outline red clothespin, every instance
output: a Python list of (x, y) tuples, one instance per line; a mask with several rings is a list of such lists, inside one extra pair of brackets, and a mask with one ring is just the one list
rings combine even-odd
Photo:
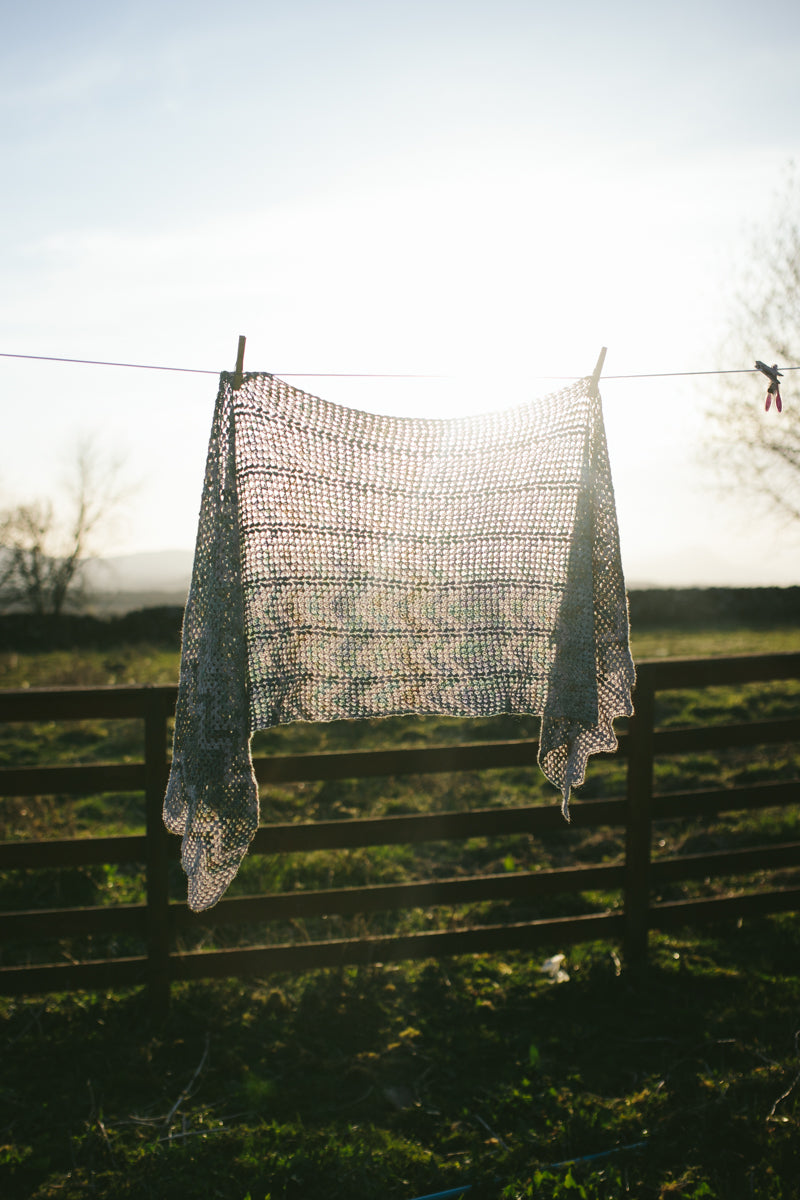
[(782, 401), (779, 388), (779, 381), (781, 373), (775, 363), (771, 368), (759, 360), (755, 360), (755, 367), (768, 378), (770, 379), (770, 384), (768, 388), (766, 396), (765, 411), (769, 411), (773, 395), (775, 396), (776, 409), (779, 414), (782, 410)]

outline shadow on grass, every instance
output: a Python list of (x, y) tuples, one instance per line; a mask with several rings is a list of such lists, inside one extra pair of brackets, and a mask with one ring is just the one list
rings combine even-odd
[[(796, 1196), (799, 1107), (795, 1031), (800, 1025), (800, 986), (794, 973), (800, 949), (800, 918), (785, 915), (682, 940), (656, 939), (650, 966), (635, 977), (619, 973), (610, 946), (577, 947), (568, 957), (569, 982), (548, 985), (537, 960), (521, 954), (320, 973), (305, 978), (176, 987), (170, 1016), (160, 1028), (151, 1026), (142, 993), (7, 1002), (3, 1025), (0, 1193), (6, 1197), (196, 1197), (400, 1200), (472, 1183), (469, 1200), (492, 1196), (606, 1196)], [(568, 1168), (553, 1164), (640, 1143), (644, 1146)]]

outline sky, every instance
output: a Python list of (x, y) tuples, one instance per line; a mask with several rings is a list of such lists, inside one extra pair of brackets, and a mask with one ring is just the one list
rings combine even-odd
[[(193, 547), (217, 372), (234, 368), (238, 334), (247, 335), (245, 369), (270, 371), (331, 400), (375, 411), (443, 417), (511, 406), (562, 386), (551, 378), (590, 374), (602, 345), (609, 347), (601, 385), (626, 576), (632, 584), (799, 584), (800, 539), (778, 521), (755, 516), (743, 499), (714, 493), (702, 450), (714, 385), (710, 378), (616, 379), (612, 376), (713, 370), (753, 228), (767, 224), (782, 180), (800, 150), (800, 9), (795, 0), (678, 0), (664, 5), (588, 0), (350, 0), (114, 1), (0, 0), (0, 151), (5, 172), (0, 199), (0, 352), (194, 368), (191, 374), (0, 358), (0, 507), (57, 494), (81, 439), (90, 436), (98, 464), (117, 458), (130, 496), (99, 547), (108, 555)], [(754, 404), (763, 401), (763, 382), (753, 376)], [(724, 364), (732, 370), (753, 366), (746, 356)], [(336, 378), (394, 374), (437, 378)]]

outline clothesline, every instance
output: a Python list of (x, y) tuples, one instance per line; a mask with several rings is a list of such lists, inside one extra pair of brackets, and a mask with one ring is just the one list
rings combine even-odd
[[(213, 375), (218, 377), (220, 370), (161, 365), (72, 358), (53, 356), (0, 352), (0, 357), (38, 361), (110, 367)], [(337, 378), (390, 379), (450, 379), (455, 377), (449, 375), (410, 373), (376, 373), (275, 371), (268, 373), (279, 378)], [(727, 375), (742, 373), (759, 374), (755, 367), (734, 369), (654, 372), (610, 375), (603, 374), (603, 381), (656, 378), (672, 378), (696, 376)], [(532, 375), (531, 378), (568, 381), (580, 379), (584, 375)], [(781, 372), (800, 371), (800, 366), (781, 367)]]

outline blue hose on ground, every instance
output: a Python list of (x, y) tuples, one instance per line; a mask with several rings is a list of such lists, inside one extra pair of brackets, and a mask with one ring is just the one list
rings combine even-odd
[[(609, 1150), (593, 1154), (549, 1164), (544, 1164), (545, 1169), (560, 1168), (593, 1161), (614, 1155), (621, 1152), (634, 1150), (642, 1148), (647, 1144), (644, 1140), (639, 1142), (613, 1148)], [(413, 1198), (413, 1200), (455, 1200), (473, 1188), (474, 1184), (466, 1184), (458, 1187)]]

